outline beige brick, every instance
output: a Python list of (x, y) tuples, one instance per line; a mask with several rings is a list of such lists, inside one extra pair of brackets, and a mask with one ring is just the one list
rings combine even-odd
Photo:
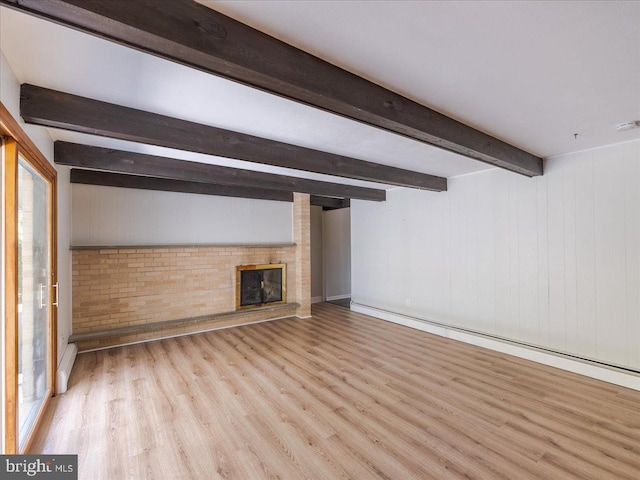
[[(309, 279), (296, 279), (299, 273), (305, 274), (306, 268), (296, 268), (296, 263), (307, 255), (296, 247), (255, 248), (227, 246), (215, 247), (144, 249), (113, 249), (73, 251), (73, 332), (99, 330), (132, 324), (136, 325), (232, 311), (235, 307), (235, 266), (243, 264), (273, 263), (286, 263), (288, 267), (288, 301), (297, 302), (309, 285)], [(110, 341), (84, 342), (79, 346), (82, 350), (88, 345), (111, 345)], [(255, 321), (255, 317), (242, 315), (243, 322)], [(297, 222), (299, 229), (308, 228), (308, 224)], [(158, 338), (151, 334), (140, 338)]]

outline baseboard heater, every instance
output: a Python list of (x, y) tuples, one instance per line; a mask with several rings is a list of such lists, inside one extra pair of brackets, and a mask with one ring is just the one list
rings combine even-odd
[(69, 343), (66, 348), (59, 366), (57, 370), (56, 393), (58, 394), (66, 392), (68, 386), (68, 382), (71, 372), (74, 363), (78, 352), (77, 346), (73, 343)]
[(632, 368), (605, 362), (544, 347), (487, 333), (434, 321), (402, 313), (399, 313), (376, 307), (371, 306), (352, 301), (352, 305), (359, 306), (367, 309), (376, 310), (391, 315), (406, 318), (410, 320), (430, 325), (436, 327), (485, 338), (529, 349), (591, 364), (595, 366), (605, 367), (623, 372), (640, 376), (640, 370)]

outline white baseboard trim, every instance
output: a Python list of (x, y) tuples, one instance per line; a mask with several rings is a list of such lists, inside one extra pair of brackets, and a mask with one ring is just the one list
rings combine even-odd
[(315, 297), (311, 297), (311, 304), (318, 303), (322, 302), (323, 301), (323, 297), (321, 296), (317, 296)]
[(75, 343), (67, 344), (67, 346), (57, 370), (56, 387), (56, 392), (58, 395), (67, 391), (68, 382), (71, 372), (74, 363), (78, 352), (78, 349)]
[(349, 298), (351, 297), (351, 294), (344, 294), (342, 295), (329, 296), (325, 298), (327, 299), (325, 300), (330, 301), (339, 300)]
[(572, 357), (558, 353), (554, 353), (532, 347), (520, 345), (509, 341), (471, 333), (454, 328), (435, 324), (428, 321), (352, 302), (351, 307), (352, 311), (444, 337), (486, 348), (586, 376), (628, 388), (640, 391), (640, 375), (633, 372)]

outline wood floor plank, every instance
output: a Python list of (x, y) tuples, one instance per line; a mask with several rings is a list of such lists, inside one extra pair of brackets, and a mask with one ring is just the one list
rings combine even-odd
[[(455, 389), (448, 388), (447, 392), (454, 394), (458, 391), (468, 398), (474, 398), (473, 392), (487, 392), (485, 401), (501, 408), (505, 408), (511, 412), (511, 416), (517, 417), (519, 411), (528, 411), (533, 406), (541, 404), (538, 400), (532, 402), (528, 400), (530, 388), (520, 387), (520, 383), (525, 382), (522, 372), (506, 383), (500, 381), (500, 376), (492, 375), (476, 376), (477, 371), (470, 363), (461, 371), (451, 370), (452, 373), (445, 374), (443, 382), (453, 378), (458, 384)], [(545, 368), (551, 372), (556, 372), (553, 376), (558, 376), (557, 372), (561, 372), (564, 376), (563, 381), (554, 383), (554, 391), (564, 393), (563, 398), (575, 396), (578, 391), (581, 397), (588, 400), (593, 397), (588, 389), (575, 389), (565, 390), (564, 384), (566, 380), (580, 379), (589, 385), (594, 380), (530, 362), (525, 362), (527, 380), (530, 373), (529, 370), (541, 367)], [(567, 404), (556, 402), (556, 409), (545, 409), (545, 414), (552, 416), (557, 409), (563, 410), (563, 420), (571, 421), (573, 419), (581, 425), (585, 425), (585, 415), (589, 415), (585, 409), (577, 414), (569, 410), (575, 410), (573, 403)], [(611, 402), (609, 416), (609, 421), (618, 419), (621, 413), (615, 402)], [(631, 419), (627, 418), (618, 427), (622, 429), (629, 428), (633, 425), (633, 414)], [(621, 387), (613, 386), (595, 381), (603, 385), (603, 389), (615, 392)], [(443, 370), (430, 367), (434, 375), (440, 374)], [(414, 377), (414, 383), (416, 387), (420, 387), (420, 379)], [(511, 406), (513, 401), (522, 406), (520, 410)], [(498, 353), (506, 360), (512, 361), (513, 357)], [(515, 389), (516, 395), (509, 395), (509, 391), (515, 386), (519, 386)], [(404, 364), (411, 362), (412, 358), (404, 356)], [(478, 351), (486, 352), (488, 351), (474, 347)], [(609, 433), (620, 435), (621, 431)], [(552, 385), (553, 379), (546, 385)], [(447, 353), (447, 357), (451, 357), (451, 353)], [(514, 373), (520, 369), (512, 369)], [(540, 397), (539, 391), (535, 396)], [(467, 384), (469, 388), (464, 391)], [(420, 375), (425, 376), (424, 371)], [(487, 352), (493, 354), (497, 352)], [(404, 355), (400, 353), (400, 358)], [(503, 400), (499, 403), (495, 401)], [(433, 348), (431, 354), (433, 357)]]
[[(421, 425), (421, 419), (438, 422), (441, 418), (432, 416), (418, 407), (415, 415), (411, 415), (412, 407), (408, 404), (401, 405), (396, 409), (393, 404), (401, 402), (400, 398), (382, 400), (379, 395), (385, 391), (375, 384), (375, 379), (369, 376), (361, 381), (343, 375), (349, 371), (350, 366), (340, 368), (341, 375), (333, 376), (322, 370), (321, 374), (328, 374), (326, 381), (336, 393), (341, 383), (348, 383), (350, 388), (358, 390), (364, 400), (373, 399), (372, 405), (379, 410), (385, 409), (394, 414), (395, 426), (402, 426), (401, 430), (410, 434), (410, 438), (424, 438), (429, 426), (428, 424)], [(459, 446), (466, 443), (475, 448), (475, 441), (463, 433), (452, 431), (450, 427), (442, 436), (454, 440), (458, 444), (447, 451), (455, 456), (459, 454), (467, 454), (467, 463), (474, 464), (471, 452), (466, 452)], [(505, 465), (499, 470), (483, 471), (485, 465), (477, 465), (475, 468), (483, 472), (482, 478), (489, 476), (498, 478), (496, 471), (506, 470)], [(531, 471), (527, 472), (520, 471), (516, 473), (512, 472), (505, 478), (513, 478), (517, 476), (521, 478), (532, 478)], [(469, 417), (465, 419), (466, 431), (474, 423), (473, 412), (470, 412)], [(363, 412), (367, 412), (370, 405), (361, 406), (356, 404), (357, 408)], [(529, 462), (533, 472), (537, 470), (534, 466), (535, 462)], [(323, 346), (323, 351), (328, 349), (326, 342)], [(542, 455), (541, 453), (536, 456), (536, 462)], [(359, 376), (359, 371), (354, 371), (355, 376)], [(442, 410), (447, 410), (445, 405), (441, 405)], [(284, 338), (288, 334), (284, 333), (280, 336)], [(515, 454), (510, 452), (510, 458)], [(498, 452), (494, 457), (500, 457)], [(415, 429), (416, 424), (421, 428)], [(404, 447), (410, 451), (411, 447)], [(492, 463), (485, 460), (483, 463)], [(427, 437), (422, 440), (429, 440)], [(294, 348), (292, 343), (288, 343)], [(427, 400), (423, 398), (421, 402)]]
[(52, 399), (32, 448), (33, 453), (78, 453), (80, 479), (166, 478), (175, 479), (445, 479), (640, 479), (640, 393), (571, 373), (368, 317), (330, 304), (314, 304), (311, 319), (288, 319), (82, 354), (77, 359), (65, 394)]

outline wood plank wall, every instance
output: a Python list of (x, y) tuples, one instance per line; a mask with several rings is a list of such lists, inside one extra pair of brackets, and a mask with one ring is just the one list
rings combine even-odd
[(359, 246), (352, 251), (353, 300), (359, 303), (537, 345), (613, 364), (640, 369), (640, 198), (640, 140), (549, 159), (543, 177), (528, 179), (497, 170), (451, 178), (446, 196), (398, 189), (389, 192), (387, 203), (378, 205), (352, 201), (352, 244)]

